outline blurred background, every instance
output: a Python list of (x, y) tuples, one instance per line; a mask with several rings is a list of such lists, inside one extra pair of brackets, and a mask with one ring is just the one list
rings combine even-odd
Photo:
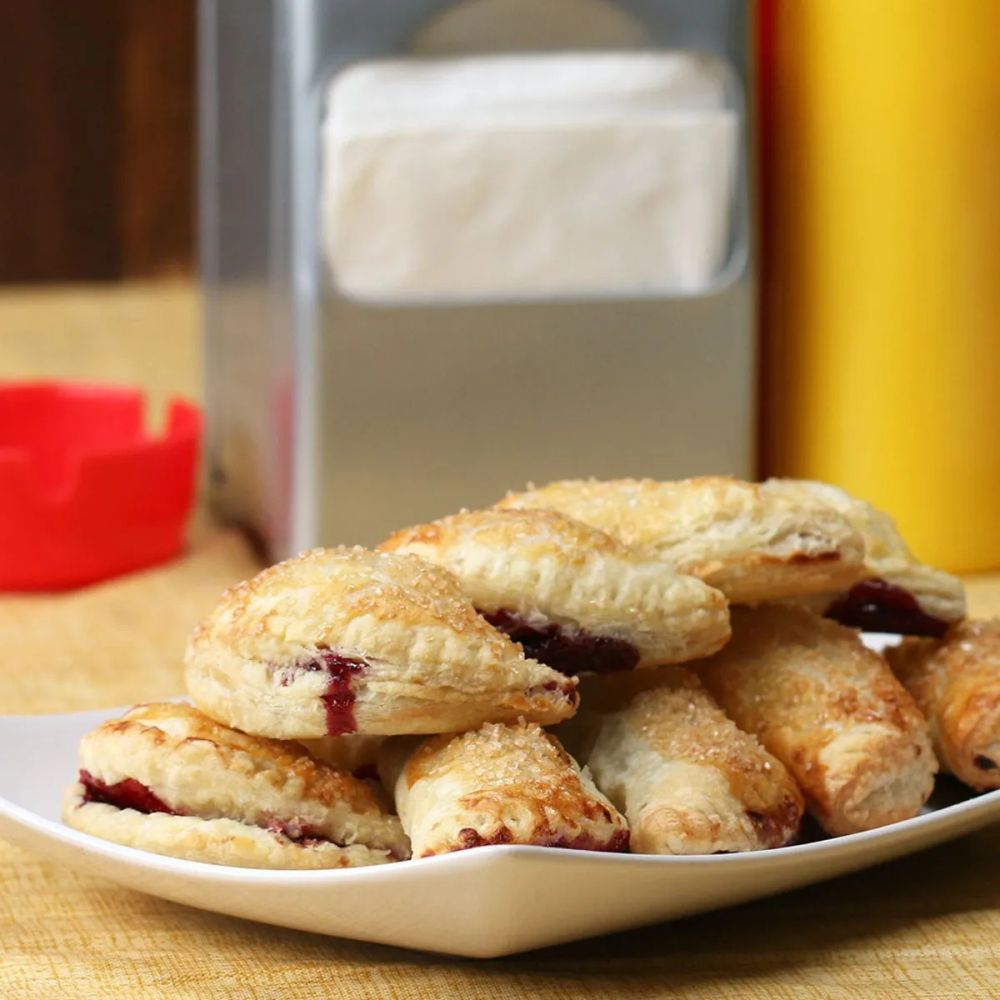
[(196, 0), (151, 3), (132, 0), (89, 0), (84, 4), (45, 0), (29, 3), (1, 0), (0, 15), (4, 28), (0, 114), (4, 137), (0, 168), (3, 210), (0, 214), (0, 283), (108, 281), (193, 274), (195, 263), (195, 124)]
[[(1000, 420), (1000, 282), (1000, 74), (990, 45), (1000, 25), (997, 0), (961, 0), (948, 4), (853, 0), (715, 0), (711, 3), (485, 0), (456, 4), (204, 3), (214, 57), (199, 98), (217, 116), (198, 143), (198, 3), (91, 0), (86, 4), (0, 1), (4, 27), (0, 239), (3, 378), (70, 377), (137, 385), (147, 392), (157, 422), (172, 394), (208, 400), (205, 446), (215, 507), (280, 553), (314, 541), (375, 540), (390, 526), (485, 502), (526, 480), (578, 475), (777, 474), (831, 480), (893, 512), (919, 556), (957, 571), (1000, 567), (1000, 534), (988, 499), (1000, 480), (1000, 452), (992, 442)], [(366, 266), (407, 229), (392, 222), (414, 208), (405, 199), (357, 208), (358, 189), (341, 203), (327, 167), (354, 141), (363, 113), (345, 113), (321, 132), (329, 81), (364, 52), (375, 58), (559, 52), (702, 50), (706, 39), (728, 75), (719, 108), (701, 76), (676, 99), (736, 130), (735, 146), (719, 131), (707, 162), (724, 162), (712, 212), (683, 204), (682, 243), (704, 243), (703, 272), (654, 301), (640, 279), (608, 295), (603, 287), (523, 291), (444, 301), (430, 272), (389, 278), (376, 296)], [(429, 159), (420, 197), (467, 199), (470, 193)], [(198, 150), (206, 192), (205, 313), (198, 283)], [(548, 259), (584, 257), (601, 240), (574, 235)], [(496, 259), (532, 275), (531, 260), (514, 261), (508, 232), (495, 232)], [(352, 100), (377, 103), (374, 85), (353, 77)], [(281, 59), (299, 44), (306, 76), (298, 80)], [(411, 224), (411, 236), (429, 240), (431, 258), (449, 241)], [(412, 304), (418, 278), (442, 300)], [(600, 217), (596, 185), (578, 215)], [(401, 163), (389, 146), (364, 155)], [(632, 207), (624, 235), (647, 214)], [(510, 175), (498, 150), (492, 177)], [(655, 205), (667, 182), (641, 195)]]

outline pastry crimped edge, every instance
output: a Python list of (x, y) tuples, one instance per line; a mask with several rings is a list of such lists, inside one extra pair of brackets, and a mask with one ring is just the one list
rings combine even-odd
[[(226, 592), (218, 607), (190, 638), (185, 659), (188, 692), (203, 711), (243, 731), (287, 739), (309, 739), (351, 732), (382, 735), (459, 731), (490, 721), (511, 721), (522, 716), (547, 725), (572, 715), (578, 703), (573, 680), (524, 656), (522, 649), (479, 616), (451, 572), (416, 557), (344, 547), (313, 550), (274, 566)], [(331, 706), (346, 702), (350, 711), (336, 725), (331, 722)], [(343, 691), (330, 692), (334, 677), (343, 681)]]
[(408, 552), (444, 566), (457, 576), (476, 608), (481, 612), (514, 611), (529, 622), (554, 623), (592, 635), (622, 640), (636, 647), (639, 667), (680, 662), (713, 653), (729, 639), (728, 608), (724, 595), (693, 576), (679, 574), (661, 560), (628, 547), (599, 530), (550, 509), (491, 509), (461, 512), (424, 525), (398, 531), (379, 547), (385, 551)]
[(565, 480), (507, 495), (497, 506), (552, 508), (604, 531), (628, 545), (666, 561), (682, 573), (694, 575), (723, 592), (732, 603), (747, 603), (842, 589), (857, 581), (863, 573), (863, 541), (848, 519), (820, 501), (801, 497), (796, 503), (767, 485), (721, 476), (710, 476), (664, 483), (653, 479)]
[(753, 736), (740, 730), (723, 712), (692, 671), (672, 666), (637, 677), (588, 678), (583, 687), (584, 712), (558, 729), (559, 736), (566, 732), (568, 746), (587, 762), (597, 784), (629, 819), (632, 853), (687, 855), (745, 852), (775, 848), (795, 843), (804, 813), (803, 798), (790, 774)]
[(627, 821), (595, 786), (589, 772), (578, 765), (554, 736), (532, 723), (520, 722), (512, 724), (488, 724), (464, 734), (433, 736), (418, 742), (410, 740), (387, 744), (379, 764), (384, 777), (394, 788), (396, 808), (413, 846), (413, 857), (423, 857), (494, 844), (516, 844), (603, 851), (624, 851), (629, 843)]
[[(246, 735), (220, 724), (183, 702), (140, 705), (88, 733), (80, 743), (81, 780), (71, 785), (64, 798), (64, 818), (69, 826), (130, 846), (194, 860), (254, 867), (343, 867), (386, 862), (409, 856), (409, 846), (400, 824), (368, 784), (315, 760), (300, 745)], [(81, 783), (83, 778), (112, 788), (122, 782), (137, 782), (171, 812), (150, 811), (92, 800), (93, 791)]]
[(886, 650), (886, 656), (894, 672), (914, 698), (928, 720), (935, 749), (942, 767), (962, 782), (979, 791), (1000, 788), (1000, 618), (989, 621), (966, 621), (952, 625), (943, 639), (904, 639), (900, 645)]

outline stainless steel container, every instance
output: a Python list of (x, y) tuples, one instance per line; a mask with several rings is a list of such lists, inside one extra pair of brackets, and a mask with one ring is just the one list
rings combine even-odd
[[(709, 472), (753, 473), (755, 391), (754, 286), (748, 93), (752, 60), (745, 0), (447, 0), (202, 0), (200, 13), (201, 235), (211, 490), (219, 511), (259, 533), (274, 558), (314, 544), (374, 543), (398, 526), (489, 503), (511, 488), (562, 477), (635, 475), (670, 478)], [(352, 194), (350, 222), (334, 229), (387, 239), (381, 271), (377, 248), (360, 280), (344, 279), (324, 230), (324, 201), (344, 171), (323, 131), (336, 126), (337, 82), (358, 66), (403, 67), (402, 97), (419, 101), (422, 68), (434, 65), (497, 73), (492, 57), (530, 54), (553, 61), (524, 63), (547, 82), (547, 67), (576, 66), (572, 80), (591, 79), (580, 54), (641, 55), (692, 52), (725, 75), (723, 104), (736, 126), (731, 191), (726, 197), (724, 253), (694, 282), (575, 279), (593, 253), (577, 235), (593, 223), (614, 235), (602, 261), (643, 257), (624, 220), (597, 218), (605, 198), (529, 188), (559, 156), (560, 130), (532, 106), (529, 86), (497, 114), (533, 123), (538, 155), (529, 152), (520, 205), (541, 205), (522, 224), (529, 229), (559, 199), (560, 222), (545, 238), (574, 274), (547, 277), (537, 237), (490, 242), (488, 196), (511, 174), (494, 157), (460, 234), (496, 263), (497, 289), (457, 284), (449, 294), (447, 254), (421, 294), (392, 281), (394, 216), (367, 179), (400, 153), (395, 145), (369, 145)], [(594, 131), (582, 147), (602, 177), (619, 168), (624, 184), (635, 184), (643, 138), (608, 144), (604, 136), (622, 134), (614, 107), (593, 126), (592, 108), (602, 104), (577, 83), (572, 115)], [(407, 190), (405, 165), (396, 172), (392, 196), (423, 218), (405, 229), (407, 252), (419, 254), (440, 199), (461, 188), (434, 173), (436, 145), (417, 144), (434, 191)], [(461, 119), (463, 157), (475, 155), (478, 134), (500, 135), (506, 123), (486, 130), (474, 110), (462, 116), (463, 92), (443, 100)], [(628, 121), (666, 123), (673, 112), (642, 96)], [(681, 245), (699, 243), (698, 212), (664, 216), (688, 220), (681, 230), (660, 235)], [(359, 130), (370, 135), (368, 105), (358, 105)], [(413, 108), (413, 119), (438, 121), (436, 109)], [(517, 232), (515, 192), (503, 209)], [(637, 193), (629, 209), (634, 220), (645, 211)], [(394, 135), (407, 128), (408, 115), (398, 110)], [(661, 209), (655, 191), (644, 195), (651, 213)], [(675, 163), (668, 146), (656, 147), (665, 164)], [(391, 118), (392, 88), (379, 99)], [(532, 266), (540, 279), (519, 291)]]

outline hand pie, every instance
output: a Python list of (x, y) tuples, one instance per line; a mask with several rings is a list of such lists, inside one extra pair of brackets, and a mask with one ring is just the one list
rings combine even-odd
[(370, 785), (312, 759), (299, 745), (249, 736), (218, 724), (187, 704), (143, 704), (89, 733), (81, 742), (79, 779), (64, 796), (64, 820), (72, 828), (131, 847), (190, 860), (243, 867), (305, 869), (336, 868), (378, 864), (409, 857), (408, 844), (397, 817), (390, 815)]
[(737, 726), (752, 734), (790, 770), (806, 797), (807, 806), (827, 833), (840, 835), (878, 827), (915, 816), (931, 792), (937, 769), (925, 721), (910, 696), (894, 677), (882, 657), (867, 649), (854, 631), (799, 607), (771, 605), (758, 608), (733, 608), (733, 640), (719, 654), (697, 666), (699, 676)]
[(413, 556), (376, 553), (359, 548), (317, 549), (272, 567), (227, 592), (206, 622), (191, 636), (186, 655), (186, 680), (191, 697), (207, 714), (248, 733), (299, 740), (354, 732), (377, 735), (449, 732), (522, 717), (549, 724), (571, 716), (578, 705), (574, 681), (524, 656), (522, 649), (480, 617), (450, 572)]
[(452, 570), (477, 609), (487, 620), (522, 645), (527, 655), (565, 673), (601, 672), (679, 662), (713, 654), (729, 637), (728, 610), (725, 597), (696, 578), (680, 575), (661, 561), (630, 549), (598, 530), (551, 510), (491, 510), (460, 513), (420, 527), (399, 531), (380, 547), (384, 550), (411, 553)]
[(810, 598), (808, 606), (844, 624), (867, 630), (916, 635), (942, 636), (950, 623), (961, 620), (965, 614), (964, 587), (958, 578), (920, 563), (909, 550), (890, 515), (830, 484), (797, 480), (771, 480), (766, 485), (773, 490), (782, 492), (795, 502), (799, 497), (819, 500), (847, 518), (863, 538), (865, 546), (865, 578), (842, 593), (831, 593)]
[(849, 587), (862, 573), (863, 542), (844, 516), (822, 503), (801, 498), (794, 502), (766, 484), (749, 483), (725, 477), (706, 477), (675, 482), (627, 479), (612, 481), (570, 480), (507, 496), (498, 506), (506, 508), (552, 508), (613, 535), (622, 542), (667, 562), (680, 572), (693, 575), (722, 591), (732, 603), (748, 603)]
[(966, 784), (978, 790), (1000, 788), (1000, 620), (961, 623), (952, 626), (943, 640), (907, 639), (901, 645), (886, 652), (891, 667), (926, 716), (937, 755), (942, 767)]
[(428, 738), (412, 747), (409, 741), (391, 742), (384, 749), (379, 768), (386, 782), (394, 786), (397, 811), (411, 839), (414, 858), (494, 844), (516, 844), (604, 851), (625, 851), (628, 847), (627, 823), (555, 739), (534, 724), (523, 722), (511, 725), (487, 724), (478, 730), (455, 736), (444, 735)]
[(632, 677), (603, 679), (601, 695), (584, 685), (584, 710), (596, 703), (600, 708), (594, 715), (586, 711), (566, 725), (580, 731), (580, 718), (594, 726), (580, 759), (586, 761), (597, 785), (628, 818), (633, 853), (684, 855), (750, 851), (784, 846), (796, 840), (803, 812), (802, 796), (784, 766), (763, 748), (753, 736), (741, 731), (724, 713), (689, 669), (668, 668), (644, 673), (631, 684)]

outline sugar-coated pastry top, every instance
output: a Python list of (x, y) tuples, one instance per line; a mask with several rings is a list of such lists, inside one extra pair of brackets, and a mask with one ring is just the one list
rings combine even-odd
[(833, 589), (852, 584), (862, 573), (863, 541), (845, 517), (826, 504), (803, 496), (794, 501), (770, 486), (724, 477), (705, 477), (674, 482), (661, 482), (649, 479), (593, 480), (566, 480), (507, 496), (498, 506), (553, 508), (613, 535), (622, 542), (663, 559), (682, 572), (692, 574), (723, 591), (732, 602), (750, 602)]
[(382, 550), (412, 553), (452, 570), (479, 611), (486, 613), (511, 612), (542, 627), (550, 623), (596, 636), (610, 636), (636, 646), (638, 667), (678, 662), (713, 653), (729, 638), (728, 611), (724, 595), (692, 576), (682, 575), (658, 558), (627, 546), (599, 530), (550, 509), (495, 509), (467, 511), (395, 533), (381, 546)]
[(733, 639), (720, 653), (696, 666), (699, 676), (735, 723), (751, 733), (793, 773), (823, 829), (837, 835), (871, 828), (915, 816), (930, 793), (937, 768), (926, 723), (912, 697), (895, 678), (882, 657), (863, 646), (857, 632), (800, 607), (778, 604), (732, 609)]
[(784, 766), (761, 746), (755, 737), (737, 728), (690, 670), (675, 667), (646, 672), (650, 678), (602, 678), (585, 686), (584, 718), (593, 687), (599, 708), (584, 756), (600, 788), (625, 812), (631, 825), (633, 850), (646, 853), (691, 854), (756, 850), (785, 845), (797, 836), (803, 811), (802, 797)]
[(422, 741), (409, 756), (395, 784), (397, 809), (412, 839), (415, 858), (482, 845), (506, 843), (617, 851), (627, 849), (628, 838), (626, 821), (553, 737), (532, 723), (491, 724), (458, 736), (439, 735)]
[[(779, 605), (765, 605), (754, 608), (733, 608), (734, 633), (731, 643), (705, 665), (707, 672), (698, 676), (720, 677), (729, 672), (751, 674), (755, 682), (753, 690), (759, 702), (773, 709), (774, 725), (827, 734), (830, 739), (841, 734), (845, 726), (854, 723), (883, 723), (922, 735), (926, 724), (913, 700), (897, 682), (880, 656), (863, 645), (855, 631), (805, 609)], [(789, 678), (795, 676), (794, 692), (790, 692)], [(767, 702), (772, 693), (776, 701), (772, 706)], [(822, 697), (812, 697), (814, 687)]]
[(576, 708), (575, 685), (570, 679), (528, 658), (519, 647), (481, 618), (451, 572), (416, 557), (344, 547), (314, 550), (278, 564), (230, 590), (188, 643), (186, 677), (189, 691), (200, 708), (238, 729), (282, 738), (307, 739), (350, 732), (386, 735), (451, 731), (523, 715), (547, 724), (570, 716)]

